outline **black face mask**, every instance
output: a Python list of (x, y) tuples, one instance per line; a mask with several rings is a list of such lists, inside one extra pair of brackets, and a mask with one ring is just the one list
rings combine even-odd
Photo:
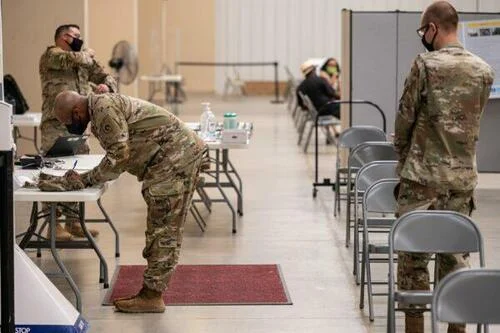
[(430, 43), (426, 41), (425, 36), (425, 32), (421, 39), (422, 43), (426, 49), (426, 50), (430, 52), (435, 51), (433, 44), (438, 33), (438, 31), (436, 28), (436, 32), (433, 37)]
[(75, 122), (69, 125), (65, 125), (67, 129), (70, 134), (79, 135), (83, 135), (83, 134), (85, 131), (87, 126), (81, 123), (77, 123)]
[(83, 135), (87, 127), (88, 123), (88, 122), (83, 123), (82, 121), (78, 119), (77, 121), (73, 115), (72, 119), (72, 123), (67, 125), (65, 125), (67, 129), (70, 134), (79, 135)]
[(70, 43), (67, 44), (70, 46), (71, 50), (77, 52), (81, 51), (82, 46), (83, 44), (83, 40), (78, 38), (74, 38), (73, 36), (73, 41)]

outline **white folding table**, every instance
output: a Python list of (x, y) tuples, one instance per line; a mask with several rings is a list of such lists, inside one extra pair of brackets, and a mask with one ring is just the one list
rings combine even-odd
[[(109, 287), (108, 269), (107, 264), (98, 246), (86, 227), (86, 222), (104, 222), (109, 224), (115, 234), (115, 256), (119, 258), (119, 235), (111, 220), (101, 204), (101, 197), (113, 182), (108, 182), (103, 185), (77, 191), (55, 192), (43, 192), (36, 188), (20, 188), (14, 191), (14, 200), (20, 202), (32, 202), (33, 206), (30, 219), (30, 225), (27, 231), (19, 236), (23, 237), (19, 245), (22, 248), (37, 248), (37, 256), (41, 256), (41, 248), (49, 248), (62, 273), (55, 273), (65, 277), (75, 294), (77, 310), (81, 311), (81, 298), (79, 290), (74, 281), (62, 262), (56, 249), (93, 249), (100, 260), (100, 269), (99, 282), (104, 284), (104, 289)], [(69, 202), (79, 202), (78, 215), (81, 227), (86, 237), (86, 240), (56, 241), (55, 232), (57, 222), (57, 205)], [(90, 170), (98, 164), (104, 155), (74, 155), (76, 156), (46, 159), (53, 162), (54, 168), (43, 168), (42, 171), (50, 174), (63, 175), (67, 170), (72, 169), (77, 160), (76, 171)], [(85, 202), (97, 202), (105, 219), (85, 219)], [(44, 226), (36, 233), (38, 225), (38, 219), (48, 216), (51, 233), (49, 241), (40, 234)], [(16, 169), (14, 174), (31, 178), (36, 177), (40, 170)], [(41, 215), (38, 209), (38, 202), (49, 202), (50, 209), (49, 214)], [(30, 241), (34, 235), (36, 240)]]
[[(214, 179), (213, 181), (205, 182), (197, 191), (202, 200), (195, 200), (192, 202), (203, 202), (210, 211), (210, 202), (223, 202), (229, 207), (232, 213), (232, 232), (237, 233), (236, 215), (243, 216), (243, 183), (241, 178), (234, 165), (229, 158), (229, 151), (235, 149), (249, 149), (251, 135), (253, 134), (253, 125), (250, 123), (241, 123), (242, 127), (247, 131), (248, 137), (247, 142), (235, 143), (226, 143), (221, 140), (220, 134), (216, 140), (207, 140), (205, 141), (209, 149), (215, 152), (215, 157), (210, 159), (214, 163), (215, 169), (202, 172)], [(237, 207), (236, 211), (223, 189), (226, 188), (232, 188), (235, 192), (237, 196)], [(210, 199), (202, 187), (211, 188), (217, 188), (223, 199)], [(193, 204), (194, 214), (195, 219), (200, 226), (206, 226), (204, 221), (195, 205)], [(191, 122), (186, 125), (195, 131), (199, 131), (200, 125), (195, 122)], [(221, 180), (221, 175), (226, 176), (226, 181)]]
[[(100, 261), (100, 282), (104, 283), (104, 288), (109, 288), (108, 269), (105, 259), (92, 236), (87, 229), (85, 222), (85, 202), (95, 202), (99, 200), (108, 186), (104, 185), (103, 186), (88, 188), (78, 191), (56, 192), (43, 192), (36, 188), (20, 188), (14, 191), (14, 200), (17, 202), (33, 202), (33, 208), (30, 220), (30, 226), (20, 243), (21, 248), (29, 247), (44, 248), (49, 248), (55, 261), (60, 269), (62, 273), (48, 274), (46, 275), (61, 275), (65, 277), (74, 292), (76, 299), (76, 308), (80, 311), (82, 310), (81, 297), (80, 292), (74, 281), (61, 260), (57, 251), (58, 248), (92, 248), (97, 255)], [(66, 202), (79, 202), (79, 221), (87, 240), (83, 241), (76, 241), (62, 242), (56, 241), (57, 204)], [(38, 241), (30, 241), (37, 227), (38, 213), (38, 202), (46, 202), (50, 204), (49, 221), (49, 227), (51, 232), (49, 240), (42, 240), (41, 236), (37, 235)], [(30, 170), (18, 170), (14, 173), (27, 176), (34, 171)], [(53, 172), (53, 174), (64, 174), (65, 170), (58, 173)]]
[[(140, 80), (148, 82), (149, 86), (149, 95), (148, 99), (151, 103), (154, 97), (157, 92), (161, 91), (161, 87), (160, 89), (157, 88), (157, 84), (164, 84), (165, 103), (172, 103), (174, 107), (174, 113), (178, 115), (178, 109), (177, 105), (181, 102), (179, 98), (179, 93), (181, 89), (181, 84), (184, 78), (180, 75), (175, 75), (166, 74), (162, 75), (157, 75), (141, 76)], [(174, 94), (172, 98), (170, 95), (170, 86), (173, 86), (174, 90)]]
[[(15, 144), (17, 140), (22, 139), (29, 141), (32, 141), (37, 152), (40, 153), (37, 140), (38, 139), (37, 130), (41, 123), (41, 119), (42, 115), (41, 113), (33, 112), (26, 112), (28, 113), (13, 115), (12, 122), (14, 127), (14, 131), (13, 135)], [(19, 131), (19, 127), (31, 127), (34, 129), (33, 138), (23, 136)]]

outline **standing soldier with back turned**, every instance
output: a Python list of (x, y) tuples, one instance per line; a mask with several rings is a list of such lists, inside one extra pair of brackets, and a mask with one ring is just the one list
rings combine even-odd
[[(481, 115), (488, 100), (494, 75), (490, 66), (481, 59), (464, 49), (457, 39), (458, 14), (452, 5), (445, 1), (436, 1), (428, 7), (422, 17), (421, 27), (417, 31), (424, 45), (429, 52), (417, 56), (406, 80), (396, 120), (394, 144), (399, 157), (398, 172), (401, 178), (398, 200), (397, 216), (414, 210), (450, 210), (470, 215), (474, 209), (473, 192), (477, 182), (476, 151)], [(398, 256), (398, 287), (402, 290), (429, 290), (429, 279), (428, 264), (431, 254), (400, 252)], [(456, 269), (468, 267), (469, 253), (438, 254), (438, 273), (440, 279)], [(424, 322), (422, 310), (415, 305), (405, 304), (412, 309), (405, 312), (405, 325), (407, 333), (420, 333), (424, 331)], [(449, 324), (448, 333), (465, 333), (465, 324)]]

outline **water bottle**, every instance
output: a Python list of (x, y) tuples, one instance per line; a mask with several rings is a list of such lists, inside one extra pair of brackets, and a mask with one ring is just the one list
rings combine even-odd
[(216, 119), (214, 114), (210, 111), (208, 115), (207, 121), (208, 125), (208, 129), (207, 138), (210, 140), (215, 140), (217, 135), (216, 133), (217, 129), (217, 124)]
[(202, 103), (202, 114), (200, 120), (200, 137), (206, 140), (211, 140), (215, 139), (216, 135), (216, 120), (215, 116), (211, 110), (209, 102)]
[(211, 113), (210, 104), (211, 103), (206, 102), (202, 103), (201, 102), (202, 108), (202, 112), (200, 120), (200, 134), (201, 138), (205, 139), (207, 137), (208, 131), (208, 122), (209, 114)]

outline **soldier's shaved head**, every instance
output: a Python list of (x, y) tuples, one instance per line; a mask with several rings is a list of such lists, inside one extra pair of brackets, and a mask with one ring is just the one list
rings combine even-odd
[(458, 22), (459, 20), (457, 12), (453, 6), (447, 1), (437, 1), (428, 6), (422, 17), (422, 26), (432, 23), (436, 24), (440, 29), (449, 32), (453, 32), (457, 30)]
[(63, 91), (56, 96), (54, 110), (55, 115), (58, 120), (64, 124), (71, 124), (73, 117), (73, 113), (79, 113), (86, 116), (87, 111), (88, 112), (86, 107), (87, 97), (81, 95), (76, 92), (72, 91)]

